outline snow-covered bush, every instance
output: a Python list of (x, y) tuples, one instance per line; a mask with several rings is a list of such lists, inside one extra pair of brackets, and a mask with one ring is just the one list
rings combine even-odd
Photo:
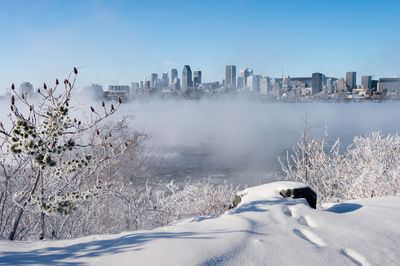
[(181, 188), (172, 181), (167, 186), (168, 192), (156, 195), (156, 199), (153, 204), (154, 216), (153, 220), (160, 226), (183, 219), (199, 216), (209, 216), (223, 213), (228, 210), (233, 201), (234, 197), (238, 190), (238, 188), (228, 184), (214, 185), (209, 180), (195, 181), (187, 180)]
[(302, 137), (302, 141), (295, 146), (291, 152), (287, 152), (286, 163), (279, 159), (283, 171), (286, 175), (287, 179), (302, 182), (309, 185), (317, 192), (319, 206), (323, 203), (340, 201), (354, 199), (393, 195), (400, 193), (400, 179), (399, 175), (400, 171), (400, 136), (394, 135), (383, 136), (378, 132), (373, 132), (364, 136), (358, 136), (354, 138), (353, 143), (348, 146), (343, 152), (341, 152), (339, 138), (332, 146), (327, 146), (325, 141), (327, 134), (325, 129), (322, 137), (318, 140), (310, 137), (311, 128), (306, 125)]
[[(129, 183), (129, 172), (124, 165), (136, 159), (142, 150), (141, 145), (147, 134), (130, 130), (127, 125), (126, 118), (111, 125), (104, 122), (116, 111), (121, 102), (120, 99), (116, 107), (112, 104), (108, 107), (102, 102), (102, 112), (98, 113), (93, 107), (88, 108), (89, 115), (72, 105), (71, 93), (76, 81), (78, 71), (76, 67), (61, 87), (57, 79), (53, 88), (45, 85), (38, 90), (36, 99), (28, 99), (29, 95), (16, 92), (13, 84), (11, 88), (13, 92), (11, 99), (9, 122), (0, 123), (0, 237), (12, 240), (32, 238), (36, 235), (41, 239), (45, 237), (60, 237), (66, 229), (75, 223), (74, 212), (89, 204), (99, 204), (107, 200), (107, 195), (120, 190)], [(80, 218), (89, 217), (90, 212), (84, 212)]]

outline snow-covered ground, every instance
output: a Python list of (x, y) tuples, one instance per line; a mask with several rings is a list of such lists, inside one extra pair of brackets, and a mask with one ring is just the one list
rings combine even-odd
[(150, 231), (139, 231), (110, 235), (100, 235), (71, 240), (55, 241), (38, 241), (20, 242), (0, 241), (0, 264), (80, 264), (105, 265), (287, 265), (400, 265), (400, 196), (353, 201), (334, 205), (325, 211), (311, 209), (303, 199), (282, 198), (279, 194), (280, 190), (304, 185), (291, 182), (276, 182), (246, 189), (242, 193), (242, 201), (238, 207), (216, 217), (197, 217)]

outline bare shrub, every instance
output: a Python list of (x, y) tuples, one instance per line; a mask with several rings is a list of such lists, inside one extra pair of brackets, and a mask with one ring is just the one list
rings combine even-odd
[(342, 153), (340, 150), (340, 143), (339, 138), (333, 145), (327, 146), (326, 143), (327, 132), (325, 128), (319, 141), (310, 137), (311, 127), (308, 126), (306, 120), (301, 142), (294, 146), (291, 152), (287, 152), (286, 161), (284, 162), (279, 158), (282, 169), (285, 174), (287, 179), (304, 183), (309, 185), (318, 193), (318, 203), (319, 207), (323, 203), (355, 199), (394, 195), (400, 192), (400, 182), (399, 178), (400, 168), (400, 137), (397, 135), (391, 135), (383, 136), (378, 132), (373, 132), (364, 136), (358, 136), (354, 138), (353, 143), (348, 146)]

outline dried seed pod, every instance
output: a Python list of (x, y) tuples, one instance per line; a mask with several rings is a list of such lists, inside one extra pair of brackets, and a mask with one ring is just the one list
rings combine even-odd
[(121, 104), (122, 100), (121, 102), (121, 97), (119, 95), (118, 99), (118, 103)]
[(96, 129), (96, 134), (99, 135), (99, 131), (100, 130)]
[(39, 87), (37, 91), (40, 95), (41, 92)]
[(45, 82), (43, 86), (46, 91), (47, 87), (47, 86)]
[(109, 145), (110, 147), (114, 147), (113, 146), (110, 142)]
[(75, 75), (78, 74), (78, 71), (76, 67), (74, 67), (74, 73)]
[(25, 99), (25, 95), (22, 93), (21, 95), (22, 99)]
[(75, 119), (74, 117), (74, 123), (78, 122), (77, 121), (76, 117)]
[(69, 104), (67, 100), (66, 105), (68, 108), (69, 106)]
[(11, 105), (11, 111), (14, 111), (13, 105)]
[(105, 104), (103, 100), (102, 103), (102, 107), (105, 107)]
[(56, 85), (59, 85), (59, 81), (60, 80), (56, 79)]
[(68, 84), (68, 80), (66, 79), (64, 79), (64, 84), (67, 85)]
[(93, 107), (92, 106), (90, 107), (92, 112), (94, 112), (95, 111)]
[(112, 136), (112, 134), (110, 132), (109, 135), (110, 139)]
[(13, 94), (11, 97), (11, 105), (14, 105), (15, 103), (15, 98)]
[(12, 83), (11, 88), (13, 90), (15, 90), (15, 86), (14, 83)]
[(115, 105), (111, 104), (111, 111), (114, 111), (114, 106)]
[(129, 146), (127, 142), (125, 142), (125, 146), (128, 147)]

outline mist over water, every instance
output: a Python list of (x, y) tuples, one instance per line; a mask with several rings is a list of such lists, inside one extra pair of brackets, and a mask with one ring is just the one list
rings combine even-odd
[[(213, 182), (219, 183), (225, 180), (229, 183), (253, 185), (269, 182), (284, 178), (277, 157), (284, 156), (288, 150), (300, 140), (306, 114), (311, 125), (319, 126), (328, 125), (328, 143), (340, 138), (342, 147), (351, 143), (354, 136), (363, 135), (373, 131), (379, 131), (384, 134), (395, 134), (400, 131), (399, 113), (400, 101), (349, 103), (264, 103), (247, 100), (219, 100), (198, 101), (180, 100), (154, 100), (147, 102), (136, 102), (124, 103), (111, 119), (115, 120), (125, 115), (134, 115), (132, 126), (136, 129), (150, 133), (151, 137), (146, 143), (153, 157), (148, 166), (148, 172), (154, 180), (164, 183), (172, 179), (181, 181), (187, 177), (194, 179), (210, 177)], [(100, 110), (101, 104), (81, 95), (78, 99), (80, 106), (89, 111), (90, 104)], [(8, 119), (9, 101), (5, 100), (0, 103), (2, 111), (0, 115), (1, 121), (7, 126)]]
[(145, 103), (135, 102), (123, 105), (119, 112), (120, 114), (131, 114), (135, 116), (134, 127), (138, 129), (145, 129), (151, 132), (152, 137), (148, 144), (155, 150), (159, 152), (160, 160), (155, 160), (151, 167), (152, 174), (160, 178), (180, 180), (186, 177), (199, 178), (209, 177), (216, 182), (226, 180), (231, 183), (253, 185), (272, 181), (283, 178), (277, 156), (285, 156), (286, 151), (299, 141), (303, 128), (304, 120), (307, 114), (310, 125), (322, 126), (327, 123), (329, 133), (328, 142), (333, 142), (339, 137), (343, 146), (351, 143), (353, 137), (378, 130), (384, 134), (396, 134), (399, 130), (399, 101), (376, 103), (372, 102), (354, 103), (262, 103), (243, 100), (218, 100), (184, 101), (168, 100), (166, 101), (152, 101)]

